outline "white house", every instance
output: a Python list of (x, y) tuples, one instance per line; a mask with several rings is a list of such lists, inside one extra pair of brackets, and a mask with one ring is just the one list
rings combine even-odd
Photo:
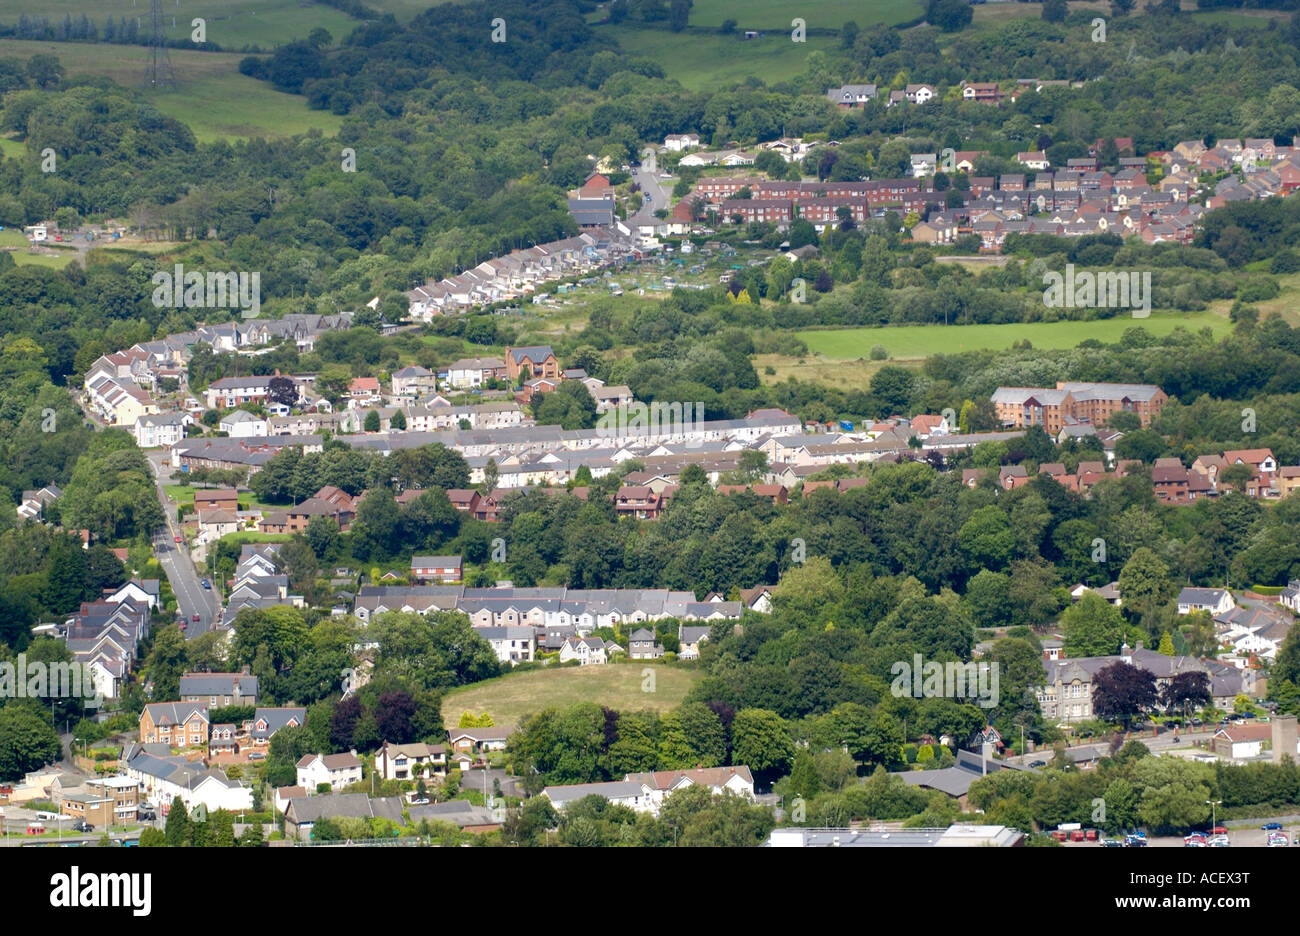
[(499, 626), (476, 627), (475, 631), (490, 644), (501, 663), (531, 662), (535, 659), (536, 649), (536, 632), (531, 626)]
[(186, 427), (195, 424), (195, 419), (189, 413), (169, 411), (161, 413), (147, 414), (138, 417), (134, 427), (134, 432), (138, 446), (142, 448), (169, 447), (185, 438)]
[(559, 659), (562, 664), (577, 659), (581, 665), (604, 664), (608, 662), (608, 657), (605, 641), (598, 637), (572, 637), (565, 640), (560, 649)]
[(322, 783), (328, 784), (332, 790), (339, 790), (362, 780), (362, 763), (354, 751), (349, 753), (322, 755), (318, 754), (304, 755), (297, 763), (297, 785), (309, 791), (317, 790)]
[(1223, 614), (1237, 606), (1230, 592), (1224, 589), (1183, 588), (1177, 597), (1178, 613), (1184, 615), (1197, 611), (1209, 611), (1212, 616)]
[(549, 786), (544, 789), (541, 795), (547, 798), (556, 808), (561, 810), (571, 803), (593, 795), (600, 796), (613, 804), (627, 806), (637, 812), (656, 813), (656, 807), (651, 790), (643, 783), (628, 780), (596, 783)]
[(626, 780), (642, 785), (649, 790), (652, 804), (656, 813), (666, 797), (677, 791), (693, 785), (704, 785), (715, 795), (723, 795), (727, 792), (754, 800), (754, 780), (747, 765), (718, 767), (636, 773), (626, 775)]
[(268, 421), (244, 410), (235, 410), (220, 419), (218, 429), (233, 438), (258, 437), (266, 437), (268, 433)]
[(691, 133), (685, 134), (670, 134), (666, 136), (664, 144), (665, 149), (674, 152), (679, 152), (687, 150), (700, 145), (700, 138), (697, 134)]

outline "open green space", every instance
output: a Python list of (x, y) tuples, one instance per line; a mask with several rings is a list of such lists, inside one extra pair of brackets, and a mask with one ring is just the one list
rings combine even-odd
[(916, 359), (936, 354), (949, 354), (975, 350), (1000, 350), (1009, 348), (1017, 342), (1027, 340), (1037, 349), (1069, 349), (1088, 339), (1109, 343), (1118, 341), (1126, 330), (1139, 326), (1156, 335), (1166, 335), (1180, 326), (1194, 332), (1209, 326), (1218, 338), (1228, 333), (1231, 327), (1227, 319), (1212, 312), (1154, 314), (1143, 320), (1124, 315), (1109, 319), (1086, 321), (1062, 321), (1053, 323), (897, 326), (893, 327), (806, 330), (797, 333), (813, 353), (822, 355), (828, 360), (851, 360), (868, 357), (873, 346), (882, 345), (892, 358)]
[[(445, 695), (442, 706), (443, 724), (455, 728), (463, 711), (489, 712), (499, 727), (516, 727), (529, 715), (548, 707), (563, 708), (581, 702), (595, 702), (618, 711), (643, 710), (666, 711), (679, 705), (687, 693), (703, 675), (700, 671), (664, 666), (643, 665), (635, 663), (551, 668), (507, 675), (467, 687), (451, 690)], [(646, 679), (642, 672), (648, 669), (654, 673), (654, 691), (643, 691)]]
[(913, 20), (922, 15), (925, 5), (919, 0), (873, 0), (869, 4), (856, 0), (750, 0), (742, 5), (731, 0), (694, 0), (688, 23), (693, 26), (718, 27), (727, 19), (736, 20), (739, 29), (780, 30), (790, 31), (790, 21), (796, 17), (803, 18), (809, 28), (838, 28), (851, 19), (863, 28), (878, 23), (894, 24)]
[(648, 57), (658, 63), (667, 75), (693, 91), (712, 90), (743, 82), (756, 75), (769, 84), (791, 79), (807, 70), (809, 53), (837, 48), (839, 39), (834, 37), (810, 36), (804, 44), (790, 41), (788, 16), (784, 30), (746, 41), (738, 35), (725, 36), (714, 33), (673, 33), (666, 29), (653, 29), (624, 25), (599, 27), (601, 33), (608, 31), (628, 55)]
[[(335, 134), (341, 124), (341, 118), (328, 112), (309, 110), (305, 97), (276, 92), (269, 85), (238, 73), (238, 63), (243, 56), (236, 53), (211, 53), (170, 50), (177, 87), (174, 92), (153, 92), (148, 97), (162, 113), (188, 124), (200, 141), (292, 136), (316, 128), (327, 134)], [(128, 88), (140, 87), (149, 50), (145, 47), (84, 43), (40, 42), (0, 39), (0, 58), (27, 59), (36, 54), (56, 55), (69, 75), (105, 76)]]

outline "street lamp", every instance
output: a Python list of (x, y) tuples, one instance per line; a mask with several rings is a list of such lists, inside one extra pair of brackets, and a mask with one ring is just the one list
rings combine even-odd
[(1207, 800), (1205, 803), (1212, 806), (1212, 822), (1211, 835), (1214, 835), (1213, 829), (1217, 826), (1216, 817), (1216, 809), (1217, 805), (1221, 805), (1222, 801)]

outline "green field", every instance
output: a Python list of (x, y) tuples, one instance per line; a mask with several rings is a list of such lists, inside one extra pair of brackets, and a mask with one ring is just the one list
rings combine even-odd
[(754, 40), (744, 41), (738, 36), (724, 36), (712, 33), (672, 33), (667, 30), (620, 26), (599, 26), (598, 34), (611, 35), (628, 55), (650, 58), (661, 66), (668, 77), (680, 81), (683, 86), (693, 91), (712, 90), (744, 82), (752, 76), (760, 77), (769, 84), (788, 80), (807, 71), (809, 52), (838, 48), (838, 38), (811, 36), (803, 43), (791, 42), (788, 32), (773, 33)]
[[(686, 694), (702, 676), (702, 672), (666, 666), (648, 666), (637, 663), (557, 667), (504, 676), (448, 692), (443, 700), (442, 713), (445, 726), (457, 726), (462, 711), (489, 712), (498, 727), (517, 727), (527, 716), (547, 707), (563, 708), (579, 702), (595, 702), (619, 711), (630, 710), (666, 711), (679, 705)], [(655, 692), (642, 692), (644, 668), (654, 670)]]
[[(305, 37), (315, 28), (325, 28), (337, 43), (363, 22), (321, 3), (288, 0), (162, 0), (164, 33), (168, 40), (190, 40), (193, 18), (205, 19), (207, 41), (233, 52), (250, 46), (267, 49)], [(75, 24), (83, 13), (92, 21), (101, 37), (108, 16), (119, 22), (126, 18), (139, 18), (141, 30), (149, 25), (150, 0), (0, 0), (0, 21), (12, 25), (22, 14), (45, 17), (57, 28), (69, 14)], [(405, 20), (433, 4), (432, 0), (369, 0), (365, 5)]]
[[(265, 83), (238, 73), (239, 54), (191, 52), (172, 49), (170, 56), (176, 77), (177, 91), (152, 93), (150, 97), (160, 111), (189, 125), (199, 140), (292, 136), (316, 128), (329, 135), (337, 133), (342, 118), (327, 112), (310, 110), (304, 97), (277, 92)], [(140, 87), (148, 51), (146, 47), (99, 44), (39, 42), (0, 39), (0, 58), (27, 59), (36, 54), (51, 54), (57, 56), (69, 75), (103, 75), (128, 88)]]
[(808, 28), (838, 28), (851, 19), (863, 28), (881, 22), (892, 24), (913, 20), (922, 15), (925, 5), (919, 0), (873, 0), (869, 4), (856, 0), (750, 0), (742, 5), (732, 0), (694, 0), (688, 23), (693, 26), (718, 27), (727, 19), (736, 19), (739, 29), (791, 30), (790, 22), (794, 17), (804, 18)]
[(808, 330), (797, 333), (813, 353), (831, 360), (851, 360), (868, 357), (872, 346), (882, 345), (892, 358), (915, 359), (941, 353), (948, 354), (974, 350), (1000, 350), (1009, 348), (1018, 341), (1028, 340), (1035, 349), (1070, 349), (1088, 338), (1107, 343), (1117, 342), (1127, 329), (1139, 326), (1156, 335), (1168, 334), (1180, 326), (1194, 332), (1209, 326), (1218, 338), (1228, 333), (1231, 327), (1227, 319), (1212, 312), (1172, 314), (1153, 314), (1144, 320), (1121, 316), (1105, 320), (993, 325), (936, 325)]

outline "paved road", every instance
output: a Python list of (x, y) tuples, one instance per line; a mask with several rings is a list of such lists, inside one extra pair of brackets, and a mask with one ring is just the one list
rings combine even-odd
[(654, 212), (659, 209), (668, 208), (669, 197), (660, 184), (656, 159), (653, 154), (645, 155), (639, 167), (633, 171), (633, 177), (640, 186), (644, 199), (641, 209), (626, 222), (634, 228), (639, 225), (649, 225), (660, 223), (660, 219), (656, 218)]
[[(177, 544), (174, 538), (182, 533), (176, 522), (176, 509), (167, 498), (163, 486), (171, 477), (172, 469), (165, 461), (165, 454), (150, 452), (147, 457), (155, 476), (158, 494), (166, 520), (165, 526), (154, 534), (154, 550), (167, 576), (178, 602), (178, 612), (187, 623), (186, 636), (193, 638), (210, 630), (220, 621), (221, 607), (216, 591), (202, 588), (199, 576), (184, 543)], [(199, 622), (192, 620), (196, 612), (199, 616)]]

